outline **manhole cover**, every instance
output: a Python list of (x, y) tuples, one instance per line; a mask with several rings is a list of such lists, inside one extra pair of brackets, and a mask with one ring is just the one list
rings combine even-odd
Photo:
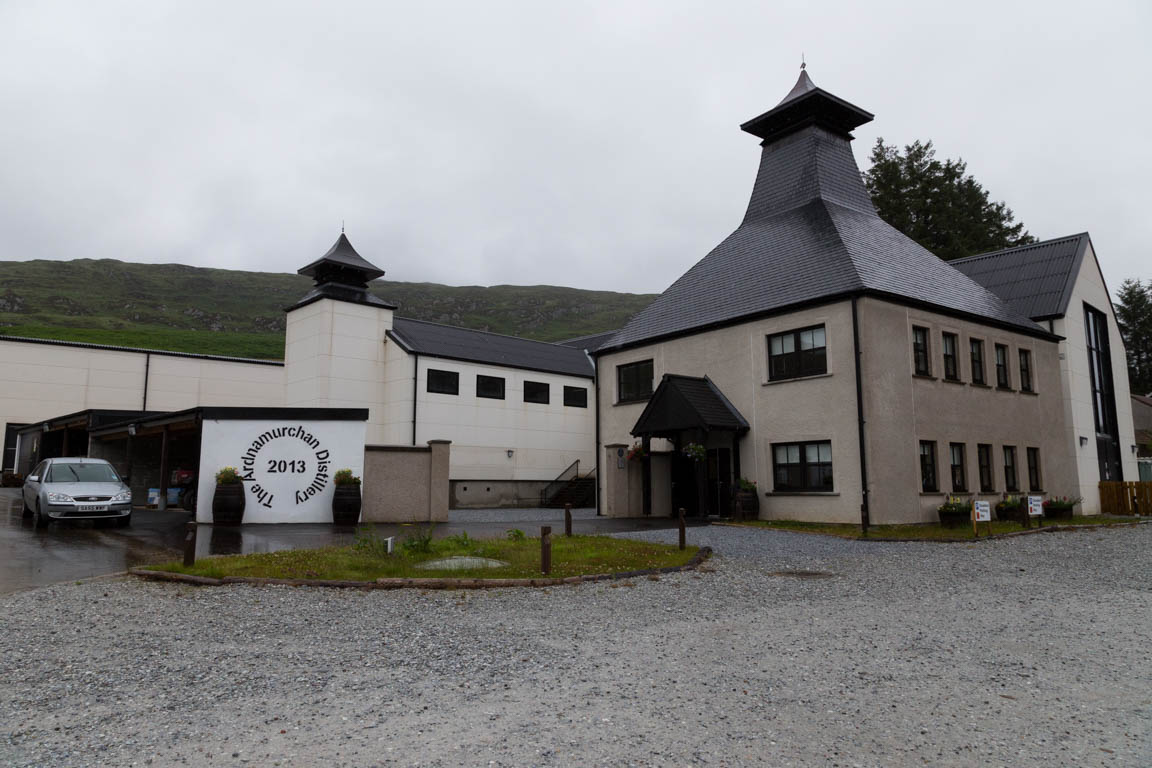
[(415, 566), (416, 568), (428, 570), (464, 570), (507, 567), (510, 563), (496, 559), (470, 556), (457, 556), (448, 558), (426, 561)]
[(805, 579), (821, 579), (834, 577), (836, 574), (829, 572), (806, 570), (782, 570), (769, 573), (769, 575), (791, 577)]

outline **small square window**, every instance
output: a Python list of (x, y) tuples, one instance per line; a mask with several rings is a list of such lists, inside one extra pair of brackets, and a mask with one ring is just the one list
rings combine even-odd
[(646, 400), (653, 394), (653, 378), (654, 374), (653, 361), (650, 359), (628, 364), (617, 366), (617, 399), (619, 403), (641, 402)]
[(476, 382), (476, 395), (480, 398), (505, 400), (505, 379), (502, 377), (498, 377), (482, 375), (477, 375)]
[(427, 369), (427, 382), (426, 386), (427, 392), (452, 395), (459, 395), (459, 372), (433, 369)]
[(540, 382), (528, 381), (524, 381), (524, 402), (546, 404), (550, 402), (549, 384)]
[(586, 408), (588, 391), (587, 388), (568, 386), (564, 386), (563, 394), (564, 398), (564, 405), (570, 407)]
[(782, 380), (823, 374), (827, 372), (826, 335), (824, 326), (817, 326), (768, 336), (769, 362), (769, 380)]

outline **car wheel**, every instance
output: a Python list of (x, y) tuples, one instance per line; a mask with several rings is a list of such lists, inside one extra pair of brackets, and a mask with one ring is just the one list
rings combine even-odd
[(46, 527), (50, 521), (46, 515), (42, 513), (38, 502), (33, 514), (33, 522), (34, 528), (42, 529)]

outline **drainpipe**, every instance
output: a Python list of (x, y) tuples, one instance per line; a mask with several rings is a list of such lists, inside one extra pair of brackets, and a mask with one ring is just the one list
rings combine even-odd
[(602, 515), (600, 496), (601, 496), (601, 481), (602, 475), (601, 464), (602, 456), (601, 435), (599, 415), (599, 403), (600, 389), (598, 365), (596, 359), (589, 355), (589, 359), (592, 361), (594, 370), (595, 446), (595, 473), (596, 477), (595, 488), (595, 504), (597, 517)]
[(142, 411), (146, 411), (147, 409), (148, 388), (149, 380), (150, 358), (150, 353), (146, 353), (146, 358), (144, 375), (143, 394)]
[(865, 423), (863, 409), (861, 359), (857, 306), (858, 296), (853, 296), (851, 302), (855, 364), (855, 375), (859, 444), (860, 470), (862, 485), (861, 524), (862, 534), (866, 536), (870, 525), (869, 492), (866, 456)]
[(412, 429), (412, 445), (416, 447), (417, 429), (417, 406), (419, 355), (413, 352), (414, 365), (413, 384)]

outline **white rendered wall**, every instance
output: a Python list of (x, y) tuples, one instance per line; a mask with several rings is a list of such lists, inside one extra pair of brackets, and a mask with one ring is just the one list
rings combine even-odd
[[(420, 356), (417, 384), (417, 445), (436, 439), (452, 440), (449, 477), (454, 480), (552, 480), (576, 460), (581, 461), (580, 472), (585, 473), (595, 467), (595, 395), (593, 379), (545, 373)], [(427, 372), (428, 368), (459, 372), (459, 395), (427, 393)], [(505, 378), (505, 400), (476, 397), (476, 375), (495, 376)], [(546, 404), (526, 403), (522, 400), (525, 380), (549, 384), (550, 402)], [(587, 407), (582, 408), (563, 405), (563, 386), (579, 387), (587, 390)]]
[[(1136, 457), (1131, 448), (1135, 441), (1125, 350), (1109, 297), (1092, 248), (1089, 244), (1073, 289), (1065, 317), (1056, 319), (1053, 324), (1053, 332), (1066, 338), (1060, 344), (1062, 386), (1064, 391), (1066, 417), (1071, 427), (1066, 444), (1077, 472), (1078, 494), (1083, 498), (1082, 513), (1099, 514), (1099, 469), (1086, 337), (1084, 303), (1088, 304), (1107, 316), (1123, 480), (1132, 481), (1139, 479)], [(1080, 446), (1080, 436), (1087, 439), (1087, 445)]]
[(144, 386), (146, 364), (148, 369), (147, 410), (178, 410), (204, 405), (227, 406), (275, 406), (283, 404), (283, 366), (102, 349), (0, 340), (0, 436), (8, 423), (31, 423), (88, 409), (140, 410), (145, 407)]

